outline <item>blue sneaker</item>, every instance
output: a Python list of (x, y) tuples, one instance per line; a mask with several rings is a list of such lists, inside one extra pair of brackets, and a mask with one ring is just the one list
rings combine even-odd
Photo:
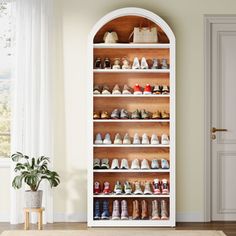
[(100, 211), (100, 203), (97, 199), (95, 202), (94, 213), (94, 220), (100, 220), (101, 216)]
[(161, 165), (162, 169), (169, 169), (169, 164), (168, 160), (164, 159), (161, 160)]
[(108, 200), (104, 200), (103, 203), (103, 213), (102, 211), (101, 219), (106, 220), (108, 220), (110, 215), (109, 214), (109, 201)]

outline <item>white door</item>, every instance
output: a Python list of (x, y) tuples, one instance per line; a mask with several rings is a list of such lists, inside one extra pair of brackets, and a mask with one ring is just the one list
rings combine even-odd
[(212, 109), (211, 114), (212, 128), (216, 128), (216, 130), (212, 130), (212, 154), (211, 158), (212, 172), (211, 180), (212, 206), (212, 220), (236, 220), (236, 24), (225, 24), (215, 23), (212, 25), (211, 40), (211, 58), (212, 98), (211, 105)]

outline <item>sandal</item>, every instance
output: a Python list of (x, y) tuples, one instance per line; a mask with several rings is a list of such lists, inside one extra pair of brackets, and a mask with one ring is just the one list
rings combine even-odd
[(118, 109), (114, 109), (111, 114), (111, 118), (114, 119), (119, 119), (120, 117), (120, 110)]
[(101, 119), (109, 119), (110, 117), (108, 113), (109, 112), (103, 111), (101, 114)]
[(94, 112), (93, 115), (93, 119), (100, 119), (101, 118), (100, 113), (101, 112)]
[(157, 111), (152, 114), (152, 119), (161, 119), (162, 118), (161, 113), (160, 111)]
[(162, 94), (162, 86), (158, 85), (155, 85), (153, 90), (153, 94), (159, 95), (157, 94)]

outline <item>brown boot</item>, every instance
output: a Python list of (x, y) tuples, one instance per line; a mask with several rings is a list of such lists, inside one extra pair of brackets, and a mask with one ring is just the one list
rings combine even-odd
[(133, 220), (137, 220), (141, 218), (140, 217), (139, 204), (137, 200), (133, 201), (133, 212), (132, 216)]
[(144, 200), (143, 199), (141, 204), (142, 206), (142, 220), (150, 219), (149, 218), (148, 213), (148, 206), (146, 201)]
[(162, 201), (161, 199), (161, 220), (168, 220), (169, 219), (168, 212), (168, 205), (167, 201), (163, 199)]

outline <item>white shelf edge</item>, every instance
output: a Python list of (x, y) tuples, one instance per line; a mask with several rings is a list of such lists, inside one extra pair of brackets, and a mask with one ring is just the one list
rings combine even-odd
[(93, 69), (93, 72), (96, 73), (170, 73), (170, 70), (168, 69), (125, 69), (127, 70), (121, 69)]
[(140, 120), (133, 119), (135, 120), (131, 119), (113, 119), (115, 120), (111, 119), (96, 119), (98, 120), (93, 120), (94, 123), (121, 123), (119, 122), (124, 123), (138, 123), (136, 122), (141, 123), (166, 123), (170, 122), (169, 118), (168, 120), (161, 120), (157, 119), (159, 120), (149, 119), (145, 120), (139, 119)]
[(94, 169), (93, 172), (96, 173), (165, 173), (170, 172), (170, 169), (157, 169), (141, 170), (133, 170), (129, 169), (125, 170), (117, 169), (119, 170), (106, 169), (108, 170), (104, 169)]
[(99, 195), (93, 195), (94, 198), (168, 198), (171, 196), (169, 195), (142, 195), (144, 194), (140, 195), (133, 195), (135, 194), (129, 195), (120, 194), (122, 195), (106, 194), (108, 195), (101, 194), (97, 194)]
[(93, 147), (103, 148), (106, 147), (104, 148), (117, 147), (121, 148), (124, 147), (138, 148), (142, 147), (140, 148), (148, 148), (146, 147), (155, 148), (168, 148), (171, 146), (169, 145), (126, 145), (120, 144), (122, 145), (117, 145), (113, 144), (109, 145), (103, 144), (105, 145), (95, 145), (94, 143)]
[(164, 43), (148, 43), (144, 44), (140, 43), (139, 44), (131, 43), (115, 43), (111, 44), (99, 43), (94, 43), (93, 46), (93, 48), (124, 48), (124, 49), (127, 48), (127, 49), (132, 48), (149, 48), (166, 49), (170, 48), (170, 44)]
[(171, 96), (169, 95), (132, 95), (134, 94), (128, 95), (104, 95), (100, 94), (102, 95), (93, 95), (94, 98), (100, 97), (102, 98), (106, 97), (108, 98), (113, 97), (118, 98), (116, 97), (121, 98), (119, 97), (124, 98), (168, 98)]

